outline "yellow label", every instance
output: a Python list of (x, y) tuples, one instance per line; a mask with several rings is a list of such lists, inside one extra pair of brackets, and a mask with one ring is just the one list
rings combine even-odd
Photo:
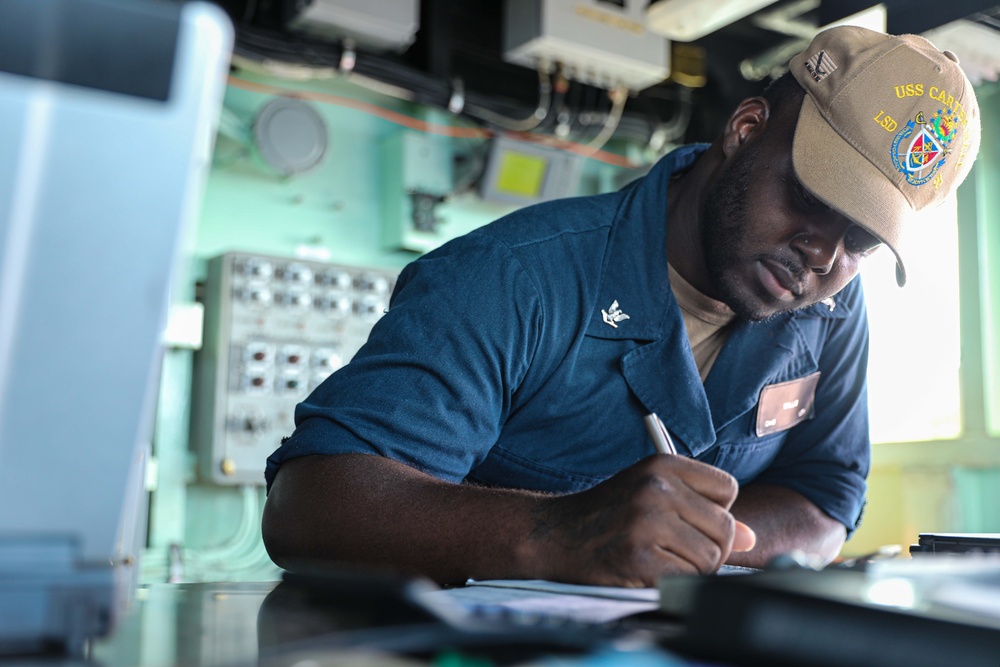
[(500, 166), (495, 186), (497, 191), (508, 194), (531, 198), (539, 196), (548, 162), (544, 158), (508, 151), (501, 157)]

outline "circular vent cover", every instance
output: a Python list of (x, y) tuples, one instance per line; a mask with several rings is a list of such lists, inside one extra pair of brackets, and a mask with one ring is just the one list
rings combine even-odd
[(300, 100), (282, 97), (269, 102), (260, 111), (254, 124), (254, 139), (264, 162), (275, 171), (286, 176), (305, 172), (318, 166), (325, 157), (328, 146), (328, 136), (324, 120), (311, 106)]

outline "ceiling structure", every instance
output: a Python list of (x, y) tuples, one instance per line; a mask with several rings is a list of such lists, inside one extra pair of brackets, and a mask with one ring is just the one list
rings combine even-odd
[[(558, 114), (545, 112), (541, 105), (559, 103), (574, 116), (571, 123), (597, 125), (615, 111), (614, 96), (593, 85), (569, 81), (560, 89), (557, 81), (548, 81), (550, 88), (544, 95), (539, 72), (504, 60), (504, 0), (422, 0), (419, 4), (419, 28), (412, 43), (400, 51), (366, 52), (364, 46), (303, 33), (289, 26), (294, 15), (309, 4), (308, 0), (215, 0), (227, 10), (237, 27), (237, 64), (286, 64), (307, 71), (344, 69), (346, 63), (363, 80), (380, 82), (416, 102), (454, 109), (459, 99), (462, 113), (485, 125), (502, 124), (500, 119), (535, 119), (531, 132), (558, 134)], [(630, 94), (623, 102), (614, 137), (639, 142), (653, 142), (658, 131), (672, 142), (713, 140), (730, 109), (742, 98), (759, 93), (769, 80), (781, 73), (789, 57), (800, 51), (818, 29), (870, 7), (870, 0), (756, 0), (756, 5), (767, 5), (691, 42), (672, 44), (673, 75), (664, 82)], [(1000, 62), (1000, 6), (981, 0), (884, 0), (886, 28), (889, 33), (923, 33), (934, 38), (939, 47), (955, 51), (966, 64), (966, 71), (974, 83), (996, 80)], [(577, 0), (576, 5), (626, 5), (625, 0)], [(697, 0), (721, 6), (730, 0)], [(657, 4), (691, 0), (660, 0)]]

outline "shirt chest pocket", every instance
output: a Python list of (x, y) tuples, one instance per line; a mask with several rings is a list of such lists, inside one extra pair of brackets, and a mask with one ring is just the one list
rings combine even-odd
[(699, 458), (734, 475), (741, 484), (751, 481), (771, 464), (777, 456), (791, 428), (812, 417), (815, 412), (815, 393), (820, 373), (815, 372), (801, 378), (765, 386), (761, 391), (756, 407), (727, 425), (717, 433), (717, 444)]

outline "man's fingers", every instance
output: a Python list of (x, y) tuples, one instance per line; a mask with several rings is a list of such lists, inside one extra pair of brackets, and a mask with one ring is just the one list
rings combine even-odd
[(663, 462), (688, 486), (695, 492), (728, 510), (738, 494), (738, 484), (733, 476), (723, 470), (702, 462), (679, 456), (665, 456)]
[[(667, 495), (660, 500), (665, 503), (664, 510), (676, 514), (697, 536), (689, 534), (685, 529), (673, 522), (662, 524), (671, 536), (663, 535), (668, 541), (660, 541), (661, 546), (695, 564), (703, 571), (712, 571), (724, 562), (731, 552), (749, 552), (756, 544), (756, 535), (749, 526), (736, 520), (728, 510), (731, 500), (722, 503), (698, 489), (715, 489), (715, 497), (726, 497), (728, 483), (732, 480), (734, 495), (736, 490), (735, 480), (727, 474), (717, 476), (700, 464), (696, 466), (680, 465), (688, 474), (678, 474), (673, 483), (660, 477), (653, 487)], [(721, 482), (721, 487), (714, 485)]]
[(669, 517), (663, 517), (660, 522), (658, 534), (655, 539), (659, 548), (691, 564), (702, 574), (707, 574), (716, 570), (729, 553), (727, 536), (714, 535), (676, 515)]
[(736, 552), (746, 552), (752, 550), (756, 543), (756, 534), (750, 527), (739, 521), (735, 521), (735, 533), (731, 551)]
[(707, 574), (715, 571), (727, 560), (731, 552), (746, 552), (752, 550), (756, 542), (756, 534), (748, 525), (734, 519), (727, 512), (728, 520), (720, 523), (730, 527), (719, 533), (682, 521), (682, 526), (674, 526), (670, 528), (670, 537), (661, 537), (660, 547), (666, 551), (671, 552), (695, 566), (702, 573)]

